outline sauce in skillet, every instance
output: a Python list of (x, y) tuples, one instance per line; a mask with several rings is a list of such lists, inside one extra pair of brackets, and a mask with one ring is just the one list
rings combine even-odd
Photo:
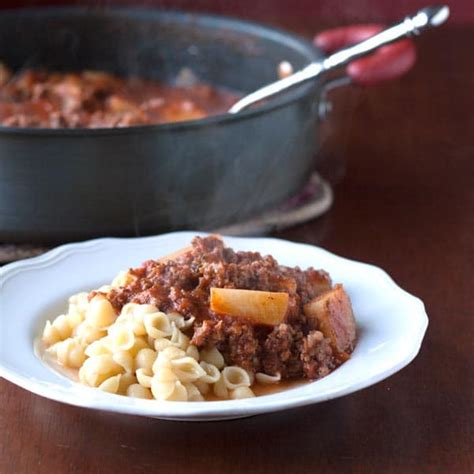
[(240, 98), (238, 94), (203, 83), (195, 82), (188, 86), (171, 85), (155, 81), (133, 78), (121, 78), (104, 72), (88, 71), (76, 73), (51, 72), (28, 69), (14, 75), (0, 63), (0, 125), (12, 127), (53, 128), (110, 128), (175, 122), (198, 119), (226, 112), (232, 104)]

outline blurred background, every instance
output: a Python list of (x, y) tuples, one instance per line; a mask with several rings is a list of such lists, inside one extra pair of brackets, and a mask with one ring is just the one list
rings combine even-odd
[[(372, 21), (388, 21), (396, 19), (414, 10), (424, 7), (430, 3), (425, 0), (400, 0), (396, 1), (384, 0), (325, 0), (255, 0), (145, 0), (92, 0), (88, 1), (70, 0), (2, 0), (1, 7), (6, 8), (26, 6), (59, 5), (63, 4), (76, 5), (115, 5), (142, 6), (170, 8), (230, 15), (262, 21), (273, 24), (285, 24), (290, 25), (294, 22), (308, 27), (326, 24), (328, 25)], [(474, 23), (474, 5), (472, 0), (453, 0), (448, 3), (451, 10), (450, 23)]]

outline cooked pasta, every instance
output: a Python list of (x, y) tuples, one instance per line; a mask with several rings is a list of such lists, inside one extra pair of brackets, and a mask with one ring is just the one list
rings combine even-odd
[[(126, 303), (118, 314), (105, 295), (112, 287), (104, 286), (89, 299), (87, 293), (79, 293), (70, 297), (68, 311), (45, 324), (42, 339), (48, 354), (63, 366), (78, 369), (78, 379), (83, 384), (107, 392), (136, 398), (169, 401), (186, 401), (201, 402), (211, 395), (221, 399), (241, 399), (255, 396), (251, 388), (254, 383), (271, 384), (279, 382), (280, 376), (261, 373), (254, 374), (238, 366), (228, 366), (222, 353), (215, 347), (209, 345), (201, 349), (190, 343), (189, 330), (195, 318), (186, 318), (175, 312), (167, 314), (158, 310), (156, 306), (149, 304)], [(133, 277), (126, 272), (119, 275), (112, 283), (113, 287), (121, 286)]]

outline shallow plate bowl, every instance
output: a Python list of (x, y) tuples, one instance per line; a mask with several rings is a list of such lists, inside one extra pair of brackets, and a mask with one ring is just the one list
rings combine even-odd
[(163, 256), (189, 244), (196, 232), (177, 232), (154, 237), (124, 239), (108, 238), (61, 246), (39, 257), (10, 264), (0, 269), (0, 375), (15, 384), (36, 394), (68, 404), (94, 409), (166, 419), (201, 421), (236, 418), (277, 411), (312, 404), (347, 395), (383, 380), (410, 363), (419, 351), (428, 322), (423, 303), (396, 285), (384, 271), (374, 266), (342, 258), (317, 247), (268, 238), (243, 238), (225, 237), (225, 244), (237, 250), (252, 250), (272, 255), (283, 265), (322, 268), (329, 272), (334, 282), (343, 283), (351, 298), (358, 326), (358, 342), (351, 359), (323, 379), (281, 392), (251, 399), (210, 402), (162, 402), (136, 399), (106, 393), (80, 385), (51, 370), (34, 354), (33, 343), (46, 321), (66, 310), (68, 297), (77, 292), (90, 290), (110, 282), (120, 270), (139, 265), (142, 261)]

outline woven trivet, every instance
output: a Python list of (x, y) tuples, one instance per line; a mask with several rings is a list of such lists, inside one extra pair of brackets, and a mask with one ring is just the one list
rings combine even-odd
[[(331, 187), (318, 173), (314, 172), (302, 191), (274, 210), (266, 212), (260, 216), (247, 221), (216, 229), (211, 229), (212, 231), (226, 235), (243, 236), (266, 234), (276, 230), (280, 230), (309, 221), (323, 214), (331, 207), (333, 196)], [(28, 244), (0, 244), (0, 265), (10, 262), (36, 256), (48, 251), (51, 247)]]

